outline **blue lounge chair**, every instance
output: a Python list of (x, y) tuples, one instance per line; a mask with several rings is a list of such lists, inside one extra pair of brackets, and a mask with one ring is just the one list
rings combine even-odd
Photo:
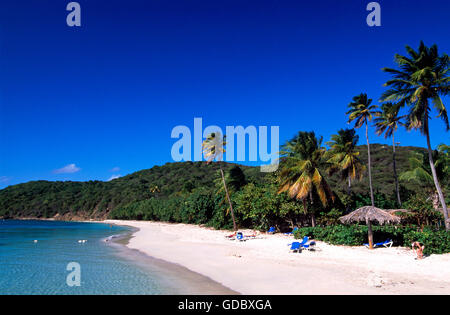
[[(382, 247), (389, 248), (393, 245), (393, 241), (391, 239), (387, 239), (387, 240), (383, 242), (376, 243), (372, 246), (375, 248), (378, 247)], [(368, 243), (363, 245), (367, 247), (368, 248), (369, 248), (369, 244)]]
[(276, 231), (275, 227), (270, 227), (267, 233), (272, 234), (274, 234)]
[(309, 250), (313, 250), (315, 248), (316, 242), (314, 241), (310, 241), (310, 242), (303, 245), (302, 244), (302, 248)]
[(293, 235), (294, 232), (298, 230), (298, 227), (295, 227), (291, 232), (283, 233), (286, 235)]
[(296, 251), (300, 252), (304, 245), (308, 242), (309, 239), (306, 235), (301, 242), (294, 242), (290, 244), (287, 244), (291, 246), (290, 250), (294, 252), (295, 251)]
[(300, 242), (294, 242), (290, 244), (287, 245), (291, 245), (290, 250), (291, 251), (300, 251)]

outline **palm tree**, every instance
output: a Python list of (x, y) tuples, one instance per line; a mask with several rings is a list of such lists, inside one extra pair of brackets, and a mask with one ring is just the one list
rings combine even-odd
[[(202, 144), (204, 156), (207, 158), (207, 163), (211, 163), (215, 159), (221, 161), (223, 157), (223, 153), (225, 152), (225, 148), (224, 148), (226, 144), (225, 140), (225, 136), (223, 136), (218, 132), (214, 133), (211, 133)], [(221, 164), (219, 162), (219, 166), (226, 197), (228, 202), (232, 218), (234, 231), (236, 231), (237, 227), (233, 209), (232, 204), (229, 193), (226, 183), (223, 169)]]
[(447, 206), (445, 200), (436, 172), (431, 145), (429, 127), (429, 117), (432, 109), (430, 102), (431, 102), (438, 115), (444, 122), (448, 131), (450, 127), (446, 109), (442, 101), (441, 96), (449, 95), (450, 89), (450, 75), (449, 68), (450, 60), (447, 54), (439, 55), (437, 46), (435, 45), (428, 47), (421, 41), (418, 52), (406, 45), (408, 56), (395, 55), (395, 60), (399, 69), (383, 68), (382, 70), (390, 74), (394, 77), (384, 84), (389, 88), (382, 96), (382, 101), (397, 101), (409, 107), (409, 113), (407, 119), (407, 129), (417, 129), (426, 137), (429, 162), (435, 187), (438, 193), (440, 202), (443, 209), (446, 225), (446, 230), (450, 232), (450, 222), (448, 218)]
[[(322, 137), (317, 139), (314, 132), (299, 132), (298, 135), (284, 145), (281, 152), (282, 160), (279, 176), (280, 182), (280, 187), (277, 193), (287, 192), (290, 197), (302, 201), (305, 213), (308, 211), (307, 204), (308, 199), (312, 204), (314, 201), (314, 196), (318, 196), (323, 206), (327, 206), (330, 199), (334, 201), (334, 196), (325, 178), (322, 174), (321, 169), (324, 163), (324, 155), (326, 150), (322, 145)], [(315, 218), (314, 213), (311, 213), (311, 218), (312, 226), (315, 226)]]
[(406, 116), (399, 116), (400, 105), (389, 102), (383, 104), (380, 111), (375, 111), (375, 116), (378, 116), (374, 120), (374, 124), (376, 128), (376, 132), (379, 136), (384, 133), (385, 139), (392, 136), (393, 150), (393, 168), (398, 205), (401, 206), (402, 204), (400, 196), (399, 186), (396, 165), (396, 152), (395, 133), (399, 125), (404, 126), (404, 124), (401, 120)]
[(372, 99), (368, 99), (366, 92), (354, 97), (352, 102), (348, 104), (349, 110), (347, 113), (349, 116), (348, 124), (355, 120), (355, 128), (359, 128), (365, 125), (366, 127), (366, 135), (368, 154), (368, 165), (369, 179), (370, 193), (372, 206), (374, 206), (374, 198), (372, 182), (371, 169), (371, 165), (370, 146), (368, 134), (368, 122), (372, 120), (374, 111), (377, 107), (376, 105), (372, 105)]
[(353, 180), (362, 178), (365, 171), (365, 167), (359, 158), (360, 152), (356, 151), (356, 146), (358, 142), (359, 138), (355, 133), (356, 133), (354, 129), (340, 129), (337, 135), (331, 135), (331, 141), (326, 144), (331, 147), (330, 148), (326, 155), (328, 164), (330, 163), (329, 171), (330, 175), (336, 172), (340, 172), (341, 178), (348, 181), (347, 191), (348, 195), (351, 196), (351, 185)]

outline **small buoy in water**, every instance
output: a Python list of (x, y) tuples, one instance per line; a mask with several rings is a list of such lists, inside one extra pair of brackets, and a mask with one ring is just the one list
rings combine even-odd
[(39, 241), (37, 240), (32, 241), (35, 243), (36, 243)]

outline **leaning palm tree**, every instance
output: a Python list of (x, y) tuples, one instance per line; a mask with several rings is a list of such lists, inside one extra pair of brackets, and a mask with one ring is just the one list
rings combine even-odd
[(381, 135), (384, 133), (385, 139), (392, 136), (393, 152), (393, 169), (395, 184), (398, 205), (401, 206), (402, 204), (400, 195), (398, 178), (397, 174), (396, 163), (396, 152), (395, 133), (397, 130), (399, 125), (404, 126), (404, 124), (401, 120), (406, 116), (399, 116), (400, 104), (394, 104), (390, 102), (384, 103), (381, 107), (381, 111), (376, 111), (375, 114), (374, 124), (376, 128), (377, 135)]
[(331, 141), (327, 142), (327, 145), (330, 146), (330, 150), (326, 154), (327, 162), (331, 164), (328, 169), (330, 175), (339, 172), (342, 180), (347, 180), (347, 192), (350, 197), (351, 193), (351, 188), (352, 182), (356, 179), (361, 180), (366, 169), (359, 157), (360, 153), (356, 148), (359, 138), (355, 133), (356, 133), (354, 129), (340, 129), (337, 135), (331, 135)]
[(368, 98), (366, 93), (362, 93), (359, 95), (354, 97), (352, 102), (348, 104), (349, 110), (347, 113), (349, 116), (348, 124), (355, 120), (355, 128), (359, 128), (365, 125), (366, 127), (366, 135), (368, 154), (368, 167), (369, 179), (370, 193), (372, 206), (374, 206), (374, 198), (372, 182), (371, 169), (371, 163), (370, 146), (368, 134), (368, 123), (372, 120), (374, 112), (377, 107), (376, 105), (372, 105), (372, 99)]
[[(207, 163), (211, 163), (215, 159), (219, 161), (223, 160), (223, 153), (225, 152), (225, 148), (224, 148), (226, 144), (225, 140), (225, 136), (218, 132), (214, 133), (211, 133), (202, 144), (204, 157), (207, 158)], [(233, 224), (234, 231), (238, 230), (237, 229), (233, 208), (228, 189), (226, 183), (223, 169), (221, 164), (219, 162), (219, 166), (226, 197), (229, 204), (229, 208), (231, 213)]]
[[(334, 200), (334, 196), (321, 170), (324, 163), (324, 155), (326, 150), (322, 145), (322, 137), (317, 139), (314, 132), (299, 132), (298, 135), (284, 145), (281, 152), (281, 161), (279, 177), (280, 181), (280, 187), (277, 193), (287, 192), (290, 197), (302, 201), (305, 214), (308, 213), (307, 201), (314, 202), (314, 196), (318, 196), (321, 203), (324, 207), (328, 205), (329, 200)], [(311, 216), (312, 226), (315, 226), (315, 217), (312, 211)]]
[(426, 137), (427, 142), (428, 156), (434, 183), (443, 209), (446, 225), (446, 230), (450, 232), (450, 221), (448, 218), (447, 206), (445, 200), (436, 172), (430, 138), (429, 125), (430, 113), (433, 107), (437, 111), (438, 115), (444, 122), (448, 131), (450, 127), (446, 109), (440, 96), (449, 95), (450, 89), (450, 73), (449, 69), (450, 61), (448, 54), (439, 55), (437, 45), (427, 47), (422, 41), (417, 52), (407, 45), (406, 48), (409, 56), (402, 56), (396, 53), (395, 60), (399, 69), (384, 68), (383, 71), (391, 74), (393, 78), (384, 84), (389, 88), (382, 96), (382, 101), (399, 101), (409, 107), (409, 113), (407, 119), (407, 126), (408, 130), (417, 129)]

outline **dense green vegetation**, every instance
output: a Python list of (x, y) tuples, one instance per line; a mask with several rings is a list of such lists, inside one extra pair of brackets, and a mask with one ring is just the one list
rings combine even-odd
[[(372, 175), (374, 191), (375, 194), (380, 193), (390, 198), (395, 193), (395, 182), (393, 174), (392, 146), (379, 144), (371, 144)], [(414, 152), (420, 153), (422, 157), (426, 150), (423, 148), (407, 146), (396, 146), (396, 160), (397, 172), (400, 174), (410, 169), (409, 159)], [(367, 176), (363, 176), (362, 180), (359, 180), (352, 182), (352, 191), (357, 194), (364, 194), (368, 192), (369, 182)], [(403, 190), (419, 191), (420, 187), (420, 183), (413, 181), (405, 181), (401, 183)], [(367, 165), (368, 158), (366, 145), (356, 146), (356, 150), (360, 153), (359, 156), (364, 165)], [(339, 179), (339, 176), (333, 176), (329, 179), (332, 186), (336, 187)], [(344, 187), (339, 187), (339, 189), (344, 189)]]

